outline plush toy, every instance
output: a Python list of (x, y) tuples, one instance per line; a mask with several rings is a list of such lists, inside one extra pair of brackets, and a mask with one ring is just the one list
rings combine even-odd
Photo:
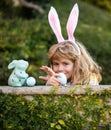
[[(13, 69), (13, 71), (9, 77), (8, 80), (8, 85), (11, 86), (16, 87), (20, 87), (26, 85), (30, 86), (34, 86), (36, 82), (34, 80), (32, 84), (32, 82), (29, 78), (30, 78), (28, 74), (26, 73), (26, 69), (27, 69), (29, 64), (28, 63), (27, 61), (23, 60), (14, 60), (8, 65), (8, 69)], [(28, 83), (27, 84), (27, 80), (28, 78)], [(33, 79), (35, 80), (34, 77)]]
[(63, 73), (59, 73), (59, 75), (60, 75), (57, 79), (61, 81), (63, 86), (67, 84), (67, 79), (65, 74)]

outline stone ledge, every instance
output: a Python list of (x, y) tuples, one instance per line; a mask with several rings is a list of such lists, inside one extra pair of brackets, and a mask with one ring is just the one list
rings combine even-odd
[(86, 88), (88, 88), (92, 90), (93, 92), (93, 90), (99, 93), (100, 92), (104, 90), (111, 90), (111, 85), (106, 85), (90, 86), (81, 86), (77, 85), (79, 86), (42, 86), (26, 87), (28, 86), (20, 87), (16, 87), (4, 86), (0, 86), (0, 91), (2, 91), (2, 93), (7, 94), (14, 94), (19, 95), (19, 94), (23, 95), (27, 95), (42, 94), (44, 95), (52, 93), (56, 95), (61, 95), (68, 94), (72, 93), (76, 95), (85, 94), (86, 90)]

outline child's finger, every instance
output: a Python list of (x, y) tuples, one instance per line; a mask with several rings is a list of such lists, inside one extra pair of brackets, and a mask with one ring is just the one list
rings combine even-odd
[(55, 74), (55, 73), (50, 67), (46, 66), (42, 66), (40, 69), (44, 71), (49, 75), (51, 76)]
[(39, 76), (39, 80), (40, 79), (47, 81), (48, 79), (48, 77), (43, 76)]

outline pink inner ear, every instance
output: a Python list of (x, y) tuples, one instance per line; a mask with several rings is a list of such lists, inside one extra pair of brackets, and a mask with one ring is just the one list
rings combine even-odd
[(57, 20), (53, 14), (50, 15), (51, 26), (57, 38), (58, 42), (64, 41), (63, 40), (63, 38), (61, 32), (60, 26)]
[(75, 10), (73, 13), (75, 17), (72, 17), (70, 18), (70, 22), (68, 23), (70, 23), (68, 28), (69, 32), (68, 30), (69, 38), (72, 40), (74, 40), (74, 38), (73, 34), (75, 30), (76, 26), (74, 25), (77, 25), (76, 22), (76, 20), (74, 20), (76, 16), (77, 18), (77, 12)]
[(74, 38), (73, 34), (76, 28), (78, 20), (78, 10), (75, 8), (74, 7), (70, 14), (67, 24), (67, 28), (68, 36), (69, 40), (74, 40)]
[(57, 29), (56, 22), (56, 20), (54, 16), (55, 15), (51, 15), (50, 20), (52, 21), (51, 25), (52, 23), (53, 27)]

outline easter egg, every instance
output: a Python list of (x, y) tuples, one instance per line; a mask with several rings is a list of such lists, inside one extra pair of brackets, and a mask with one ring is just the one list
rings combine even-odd
[(65, 74), (63, 73), (59, 73), (60, 76), (56, 78), (60, 81), (61, 81), (61, 82), (63, 86), (66, 85), (67, 81), (67, 78)]
[(35, 78), (33, 77), (29, 77), (26, 82), (27, 85), (30, 86), (35, 86), (36, 82)]

